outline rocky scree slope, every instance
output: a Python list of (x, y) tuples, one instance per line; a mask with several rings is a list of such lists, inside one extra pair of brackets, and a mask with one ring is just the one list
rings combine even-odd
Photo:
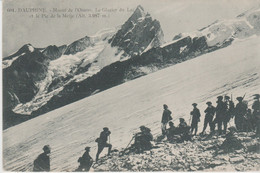
[(251, 138), (252, 133), (239, 133), (235, 135), (241, 141), (245, 148), (243, 149), (227, 153), (222, 150), (217, 149), (216, 146), (222, 144), (225, 138), (220, 136), (219, 137), (215, 136), (211, 139), (205, 139), (208, 137), (195, 136), (192, 141), (186, 141), (183, 143), (170, 143), (166, 141), (160, 142), (155, 142), (154, 144), (157, 148), (138, 154), (132, 153), (128, 155), (120, 155), (118, 151), (113, 152), (110, 157), (105, 156), (97, 163), (93, 167), (92, 171), (96, 171), (100, 172), (105, 171), (109, 172), (110, 171), (123, 171), (125, 172), (130, 171), (134, 172), (139, 171), (143, 172), (148, 171), (259, 171), (260, 167), (259, 165), (260, 161), (260, 150), (259, 139)]

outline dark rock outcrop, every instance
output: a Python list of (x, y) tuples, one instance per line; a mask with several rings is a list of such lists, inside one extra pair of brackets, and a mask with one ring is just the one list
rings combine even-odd
[(153, 47), (157, 47), (161, 45), (164, 41), (163, 40), (163, 34), (159, 21), (155, 20), (154, 21), (150, 15), (150, 14), (144, 12), (144, 9), (140, 6), (138, 6), (130, 18), (124, 23), (119, 31), (111, 38), (110, 43), (111, 41), (111, 46), (115, 46), (119, 47), (120, 50), (124, 50), (126, 54), (131, 55), (129, 56), (140, 55), (148, 46)]
[(84, 50), (85, 49), (90, 46), (93, 46), (94, 43), (91, 41), (90, 37), (86, 36), (86, 37), (80, 39), (70, 44), (66, 49), (64, 53), (66, 55), (72, 54), (73, 55), (79, 52)]

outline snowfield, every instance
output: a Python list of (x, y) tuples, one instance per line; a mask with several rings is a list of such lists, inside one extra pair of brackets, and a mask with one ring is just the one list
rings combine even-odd
[[(94, 159), (97, 149), (97, 145), (94, 141), (99, 135), (103, 127), (108, 126), (112, 133), (110, 141), (114, 148), (120, 149), (126, 147), (133, 134), (138, 131), (141, 124), (150, 127), (154, 136), (161, 133), (160, 126), (160, 122), (163, 110), (162, 105), (167, 104), (173, 113), (173, 119), (176, 126), (180, 117), (184, 117), (189, 123), (189, 113), (192, 109), (191, 103), (196, 102), (198, 106), (202, 113), (206, 108), (206, 101), (212, 101), (213, 105), (216, 105), (216, 97), (219, 95), (232, 94), (234, 101), (237, 96), (242, 96), (246, 93), (245, 99), (249, 101), (249, 107), (252, 104), (253, 94), (260, 93), (260, 37), (254, 37), (244, 40), (237, 40), (230, 46), (159, 71), (112, 88), (105, 91), (81, 100), (20, 124), (3, 131), (3, 165), (5, 170), (10, 171), (32, 171), (33, 160), (42, 152), (42, 147), (48, 143), (52, 148), (51, 159), (51, 171), (74, 171), (78, 166), (78, 159), (83, 153), (86, 146), (91, 146), (91, 155)], [(199, 131), (201, 133), (204, 116), (204, 113), (202, 114)], [(107, 149), (104, 149), (101, 155), (107, 154)]]

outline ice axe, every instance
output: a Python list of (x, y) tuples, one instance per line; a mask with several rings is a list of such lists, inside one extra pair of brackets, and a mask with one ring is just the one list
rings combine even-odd
[(124, 154), (126, 150), (129, 146), (135, 137), (134, 135), (128, 144), (122, 152), (121, 155), (125, 155)]
[(246, 94), (246, 92), (243, 97), (243, 100), (244, 98)]

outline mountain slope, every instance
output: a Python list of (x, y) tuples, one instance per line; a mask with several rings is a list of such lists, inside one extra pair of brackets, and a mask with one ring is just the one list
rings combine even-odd
[[(160, 126), (160, 122), (162, 111), (162, 105), (166, 103), (173, 113), (173, 120), (176, 125), (179, 117), (184, 117), (188, 123), (189, 117), (189, 113), (192, 109), (191, 103), (198, 102), (198, 107), (202, 112), (206, 107), (206, 101), (211, 101), (215, 104), (217, 95), (233, 94), (233, 98), (246, 94), (245, 99), (249, 101), (249, 107), (252, 103), (252, 94), (259, 93), (260, 87), (260, 62), (259, 57), (260, 53), (258, 49), (260, 41), (260, 37), (256, 37), (249, 39), (236, 41), (230, 46), (204, 55), (192, 60), (184, 62), (112, 88), (84, 99), (68, 105), (10, 128), (3, 131), (3, 161), (4, 169), (10, 171), (31, 171), (33, 161), (41, 151), (43, 145), (49, 144), (52, 148), (51, 161), (51, 171), (74, 171), (78, 165), (77, 160), (83, 153), (85, 146), (92, 146), (91, 155), (94, 157), (97, 147), (94, 141), (104, 126), (108, 127), (112, 130), (111, 141), (114, 148), (122, 148), (126, 146), (131, 138), (131, 134), (138, 131), (139, 125), (145, 125), (151, 128), (153, 136), (161, 133)], [(198, 130), (201, 131), (202, 122)], [(103, 151), (102, 156), (107, 151)]]
[[(38, 51), (49, 63), (45, 66), (46, 70), (41, 72), (44, 78), (40, 80), (33, 80), (31, 82), (23, 82), (25, 88), (29, 88), (30, 92), (25, 93), (25, 98), (26, 97), (31, 98), (26, 100), (26, 102), (20, 102), (16, 100), (16, 95), (20, 100), (18, 91), (13, 90), (4, 94), (9, 102), (3, 105), (13, 105), (10, 107), (6, 107), (4, 113), (5, 120), (9, 120), (16, 119), (16, 114), (19, 114), (26, 119), (34, 111), (35, 111), (47, 104), (52, 97), (60, 97), (67, 85), (72, 85), (75, 83), (79, 83), (91, 77), (101, 71), (105, 67), (115, 62), (130, 59), (135, 55), (141, 54), (143, 51), (151, 48), (160, 46), (163, 41), (163, 34), (159, 22), (152, 19), (150, 15), (144, 11), (143, 7), (139, 6), (137, 8), (127, 21), (122, 25), (118, 31), (115, 29), (105, 29), (92, 36), (86, 36), (77, 40), (70, 44), (61, 46), (52, 45)], [(28, 44), (23, 47), (15, 54), (9, 57), (5, 58), (3, 62), (5, 72), (7, 67), (13, 68), (12, 63), (17, 59), (22, 59), (23, 55), (27, 56), (30, 52), (30, 48), (37, 49)], [(4, 72), (4, 77), (8, 84), (11, 82), (14, 86), (21, 81), (18, 78), (15, 82)], [(4, 123), (4, 128), (17, 124), (10, 121)], [(38, 86), (31, 91), (32, 83)], [(66, 103), (72, 103), (69, 99)], [(5, 87), (4, 92), (8, 90)], [(26, 93), (30, 93), (28, 97)], [(18, 68), (19, 64), (15, 67)], [(119, 39), (121, 41), (115, 41)], [(18, 120), (14, 122), (19, 122)]]
[[(257, 29), (260, 22), (260, 17), (259, 8), (248, 11), (244, 16), (238, 17), (232, 20), (220, 21), (214, 23), (204, 28), (197, 32), (177, 35), (173, 41), (168, 43), (145, 50), (132, 58), (122, 61), (116, 61), (115, 63), (105, 66), (94, 75), (81, 81), (72, 82), (64, 87), (64, 89), (57, 95), (53, 97), (43, 106), (32, 113), (34, 115), (38, 115), (60, 107), (83, 98), (125, 82), (145, 75), (175, 64), (180, 63), (203, 54), (208, 53), (227, 46), (231, 45), (234, 40), (247, 38), (251, 36), (260, 34), (258, 29)], [(129, 25), (134, 28), (139, 25), (139, 23), (133, 26), (131, 25), (132, 21), (137, 19), (142, 23), (147, 17), (140, 7), (138, 7), (133, 15), (129, 19), (113, 37), (111, 46), (119, 44), (119, 49), (125, 49), (124, 44), (120, 42), (123, 38), (128, 40), (128, 36), (129, 30), (125, 30), (124, 28)], [(101, 56), (110, 57), (106, 52)], [(252, 20), (250, 16), (255, 16)], [(134, 40), (135, 36), (131, 39)], [(121, 55), (124, 56), (125, 52)], [(142, 26), (145, 24), (140, 24)], [(131, 45), (132, 42), (128, 44)]]

